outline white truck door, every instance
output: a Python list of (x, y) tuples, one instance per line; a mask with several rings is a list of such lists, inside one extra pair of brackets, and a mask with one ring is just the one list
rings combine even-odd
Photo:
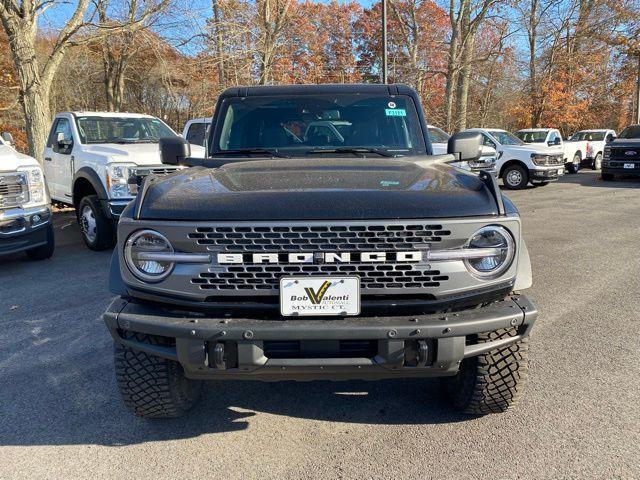
[(54, 187), (57, 199), (69, 203), (72, 201), (73, 165), (73, 157), (72, 153), (74, 145), (74, 141), (71, 129), (70, 120), (64, 117), (59, 117), (56, 121), (52, 129), (52, 135), (50, 136), (51, 148), (50, 162), (53, 176)]

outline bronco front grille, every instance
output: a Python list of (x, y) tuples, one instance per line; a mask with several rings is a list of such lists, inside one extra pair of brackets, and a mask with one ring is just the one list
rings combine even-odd
[(204, 246), (210, 251), (221, 252), (264, 252), (333, 251), (408, 250), (428, 247), (431, 243), (438, 242), (452, 233), (438, 224), (428, 224), (409, 223), (403, 224), (304, 226), (275, 226), (199, 227), (187, 236), (197, 244)]
[[(235, 253), (319, 252), (361, 252), (365, 251), (388, 252), (429, 249), (432, 244), (441, 242), (452, 233), (440, 224), (404, 223), (397, 223), (326, 225), (252, 226), (221, 226), (199, 227), (187, 235), (199, 247), (212, 252)], [(284, 276), (327, 275), (359, 275), (363, 290), (372, 293), (384, 293), (391, 289), (419, 289), (439, 287), (449, 277), (425, 263), (381, 262), (363, 263), (355, 261), (344, 263), (334, 263), (294, 264), (285, 262), (274, 264), (219, 265), (191, 278), (191, 283), (202, 291), (246, 292), (251, 290), (277, 294), (280, 278)]]
[(28, 201), (29, 197), (26, 175), (23, 173), (11, 173), (9, 174), (0, 174), (0, 208), (7, 208), (20, 206)]

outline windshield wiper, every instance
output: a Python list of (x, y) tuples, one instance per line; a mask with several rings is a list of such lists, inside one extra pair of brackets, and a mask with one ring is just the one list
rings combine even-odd
[(259, 148), (242, 148), (244, 149), (223, 150), (215, 153), (218, 155), (235, 154), (262, 154), (269, 155), (273, 157), (284, 158), (290, 158), (292, 157), (279, 153), (277, 149)]
[(330, 153), (347, 153), (358, 154), (371, 153), (386, 157), (396, 157), (397, 155), (388, 151), (388, 150), (378, 148), (362, 147), (339, 147), (335, 148), (319, 148), (310, 150), (305, 153), (309, 154)]

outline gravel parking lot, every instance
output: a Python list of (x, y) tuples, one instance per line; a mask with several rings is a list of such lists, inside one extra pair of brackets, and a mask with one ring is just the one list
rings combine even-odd
[(242, 382), (208, 384), (205, 398), (188, 417), (167, 421), (146, 421), (131, 416), (121, 403), (113, 375), (111, 340), (100, 317), (111, 298), (106, 286), (110, 252), (96, 253), (85, 249), (70, 211), (56, 216), (57, 252), (52, 260), (34, 263), (21, 256), (0, 259), (0, 478), (199, 478), (640, 478), (640, 401), (640, 323), (637, 316), (640, 309), (640, 181), (602, 182), (594, 171), (583, 171), (546, 187), (508, 193), (521, 210), (534, 270), (534, 287), (528, 292), (542, 313), (532, 335), (531, 376), (523, 402), (506, 414), (475, 418), (456, 416), (440, 398), (438, 380), (404, 380), (377, 382), (256, 383)]

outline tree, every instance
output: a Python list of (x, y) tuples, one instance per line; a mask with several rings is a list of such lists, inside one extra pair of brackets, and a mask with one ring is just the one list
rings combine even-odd
[(285, 28), (287, 27), (290, 16), (290, 8), (294, 0), (256, 0), (257, 13), (256, 20), (256, 25), (259, 37), (259, 42), (257, 46), (257, 53), (259, 60), (259, 84), (264, 85), (270, 83), (272, 79), (272, 69), (277, 46)]
[(78, 0), (72, 13), (63, 26), (51, 40), (51, 46), (46, 55), (38, 55), (37, 47), (38, 37), (38, 22), (40, 17), (46, 10), (60, 6), (65, 0), (0, 0), (0, 19), (8, 37), (14, 66), (17, 74), (19, 89), (19, 98), (23, 110), (30, 155), (42, 161), (41, 155), (45, 145), (51, 119), (50, 102), (50, 92), (55, 76), (68, 49), (81, 43), (85, 43), (100, 35), (121, 33), (132, 28), (137, 28), (137, 24), (145, 22), (149, 13), (140, 14), (134, 22), (117, 23), (109, 26), (94, 25), (93, 15), (89, 13), (89, 0)]

